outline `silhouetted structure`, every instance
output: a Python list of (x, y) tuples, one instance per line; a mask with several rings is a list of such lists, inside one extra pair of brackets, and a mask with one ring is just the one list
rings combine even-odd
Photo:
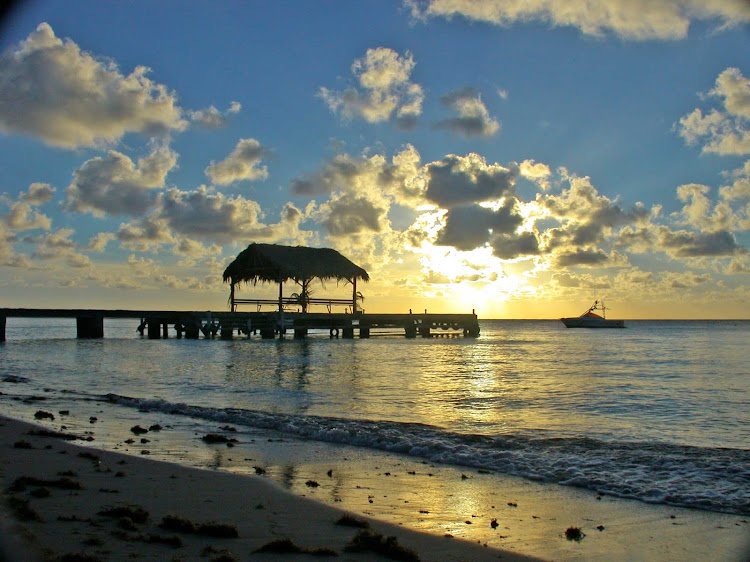
[[(284, 306), (299, 305), (304, 313), (311, 304), (325, 304), (329, 309), (333, 305), (351, 305), (351, 312), (357, 314), (357, 300), (362, 297), (357, 291), (357, 279), (369, 281), (368, 273), (335, 250), (328, 248), (316, 248), (253, 243), (243, 250), (225, 270), (223, 274), (223, 281), (230, 283), (230, 308), (234, 312), (239, 304), (253, 304), (258, 307), (275, 302), (263, 299), (238, 299), (235, 295), (235, 286), (244, 283), (279, 283), (278, 310), (282, 313)], [(314, 279), (344, 281), (352, 284), (352, 301), (341, 299), (315, 299), (310, 296), (310, 284)], [(300, 291), (291, 297), (283, 298), (283, 284), (290, 279), (300, 286)]]

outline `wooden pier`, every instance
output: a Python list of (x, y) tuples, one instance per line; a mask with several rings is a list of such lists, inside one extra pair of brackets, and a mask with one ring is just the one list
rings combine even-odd
[(355, 338), (355, 333), (362, 339), (377, 333), (403, 334), (406, 338), (444, 336), (478, 337), (480, 330), (476, 314), (428, 314), (367, 314), (360, 312), (350, 313), (266, 312), (158, 311), (132, 310), (0, 308), (0, 342), (5, 341), (6, 325), (7, 318), (76, 318), (76, 335), (80, 339), (95, 339), (104, 337), (104, 318), (133, 318), (139, 321), (136, 328), (143, 336), (152, 339), (172, 338), (208, 338), (231, 339), (238, 337), (250, 338), (256, 336), (264, 339), (283, 338), (288, 335), (298, 339), (307, 337), (314, 331), (333, 338)]

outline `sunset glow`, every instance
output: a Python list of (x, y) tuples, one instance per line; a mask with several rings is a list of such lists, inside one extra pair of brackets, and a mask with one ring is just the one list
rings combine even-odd
[[(408, 308), (477, 313), (484, 317), (551, 318), (580, 313), (593, 299), (605, 297), (621, 318), (746, 318), (750, 316), (750, 66), (750, 4), (728, 0), (665, 3), (661, 10), (642, 10), (637, 3), (613, 0), (611, 10), (528, 0), (511, 10), (505, 2), (434, 1), (336, 2), (317, 7), (281, 2), (222, 3), (192, 2), (188, 11), (171, 2), (147, 5), (106, 1), (65, 3), (42, 0), (18, 4), (2, 24), (0, 66), (0, 148), (4, 183), (0, 191), (0, 307), (164, 308), (226, 310), (228, 289), (220, 277), (228, 263), (251, 242), (333, 247), (369, 272), (372, 281), (360, 288), (369, 312), (405, 312)], [(259, 295), (274, 294), (274, 287), (256, 287)]]

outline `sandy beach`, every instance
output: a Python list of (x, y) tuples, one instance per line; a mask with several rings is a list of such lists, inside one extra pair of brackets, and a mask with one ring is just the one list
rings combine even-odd
[[(493, 505), (482, 506), (439, 488), (438, 478), (422, 478), (407, 466), (402, 466), (410, 481), (380, 467), (374, 472), (360, 466), (348, 478), (352, 489), (367, 491), (363, 505), (347, 499), (341, 504), (348, 512), (313, 498), (326, 487), (325, 474), (285, 491), (266, 474), (237, 473), (227, 461), (220, 470), (190, 468), (153, 459), (162, 443), (158, 438), (138, 447), (138, 438), (126, 454), (95, 449), (96, 443), (38, 434), (60, 428), (43, 420), (37, 425), (0, 417), (0, 476), (4, 492), (2, 534), (6, 560), (190, 560), (309, 559), (313, 555), (355, 560), (522, 560), (527, 559), (582, 560), (683, 560), (687, 559), (746, 560), (749, 524), (745, 517), (673, 508), (602, 497), (559, 486), (542, 486), (510, 477), (500, 489), (482, 490), (481, 474), (466, 476), (474, 494), (484, 495)], [(465, 504), (469, 519), (445, 526), (437, 516), (436, 497), (446, 504)], [(388, 495), (423, 499), (420, 510), (380, 506)], [(582, 540), (567, 540), (564, 533), (570, 526), (582, 529)], [(216, 454), (230, 450), (221, 442)], [(389, 488), (379, 488), (377, 481), (388, 481)], [(515, 498), (500, 506), (498, 498)]]
[[(358, 516), (341, 519), (346, 513), (318, 502), (290, 494), (260, 477), (188, 468), (169, 463), (74, 445), (64, 439), (32, 434), (41, 427), (3, 418), (0, 422), (1, 474), (4, 500), (2, 531), (5, 560), (185, 560), (308, 559), (312, 555), (358, 560), (400, 559), (405, 560), (524, 560), (529, 558), (450, 538), (433, 536)], [(378, 545), (384, 546), (391, 554), (377, 554)], [(276, 545), (280, 550), (263, 553)], [(362, 552), (353, 551), (360, 542)], [(357, 543), (355, 536), (365, 537)]]

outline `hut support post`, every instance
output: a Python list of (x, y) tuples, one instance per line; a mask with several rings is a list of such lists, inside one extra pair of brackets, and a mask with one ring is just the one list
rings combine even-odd
[(283, 282), (280, 278), (279, 283), (279, 295), (278, 299), (279, 313), (283, 313)]
[(355, 275), (352, 280), (353, 287), (352, 300), (352, 310), (353, 314), (357, 314), (357, 283), (356, 285), (357, 278)]
[(0, 342), (2, 342), (6, 341), (6, 332), (5, 334), (6, 326), (6, 317), (4, 316), (0, 316)]
[(236, 311), (235, 304), (235, 286), (233, 278), (231, 281), (230, 288), (230, 309), (231, 313)]

